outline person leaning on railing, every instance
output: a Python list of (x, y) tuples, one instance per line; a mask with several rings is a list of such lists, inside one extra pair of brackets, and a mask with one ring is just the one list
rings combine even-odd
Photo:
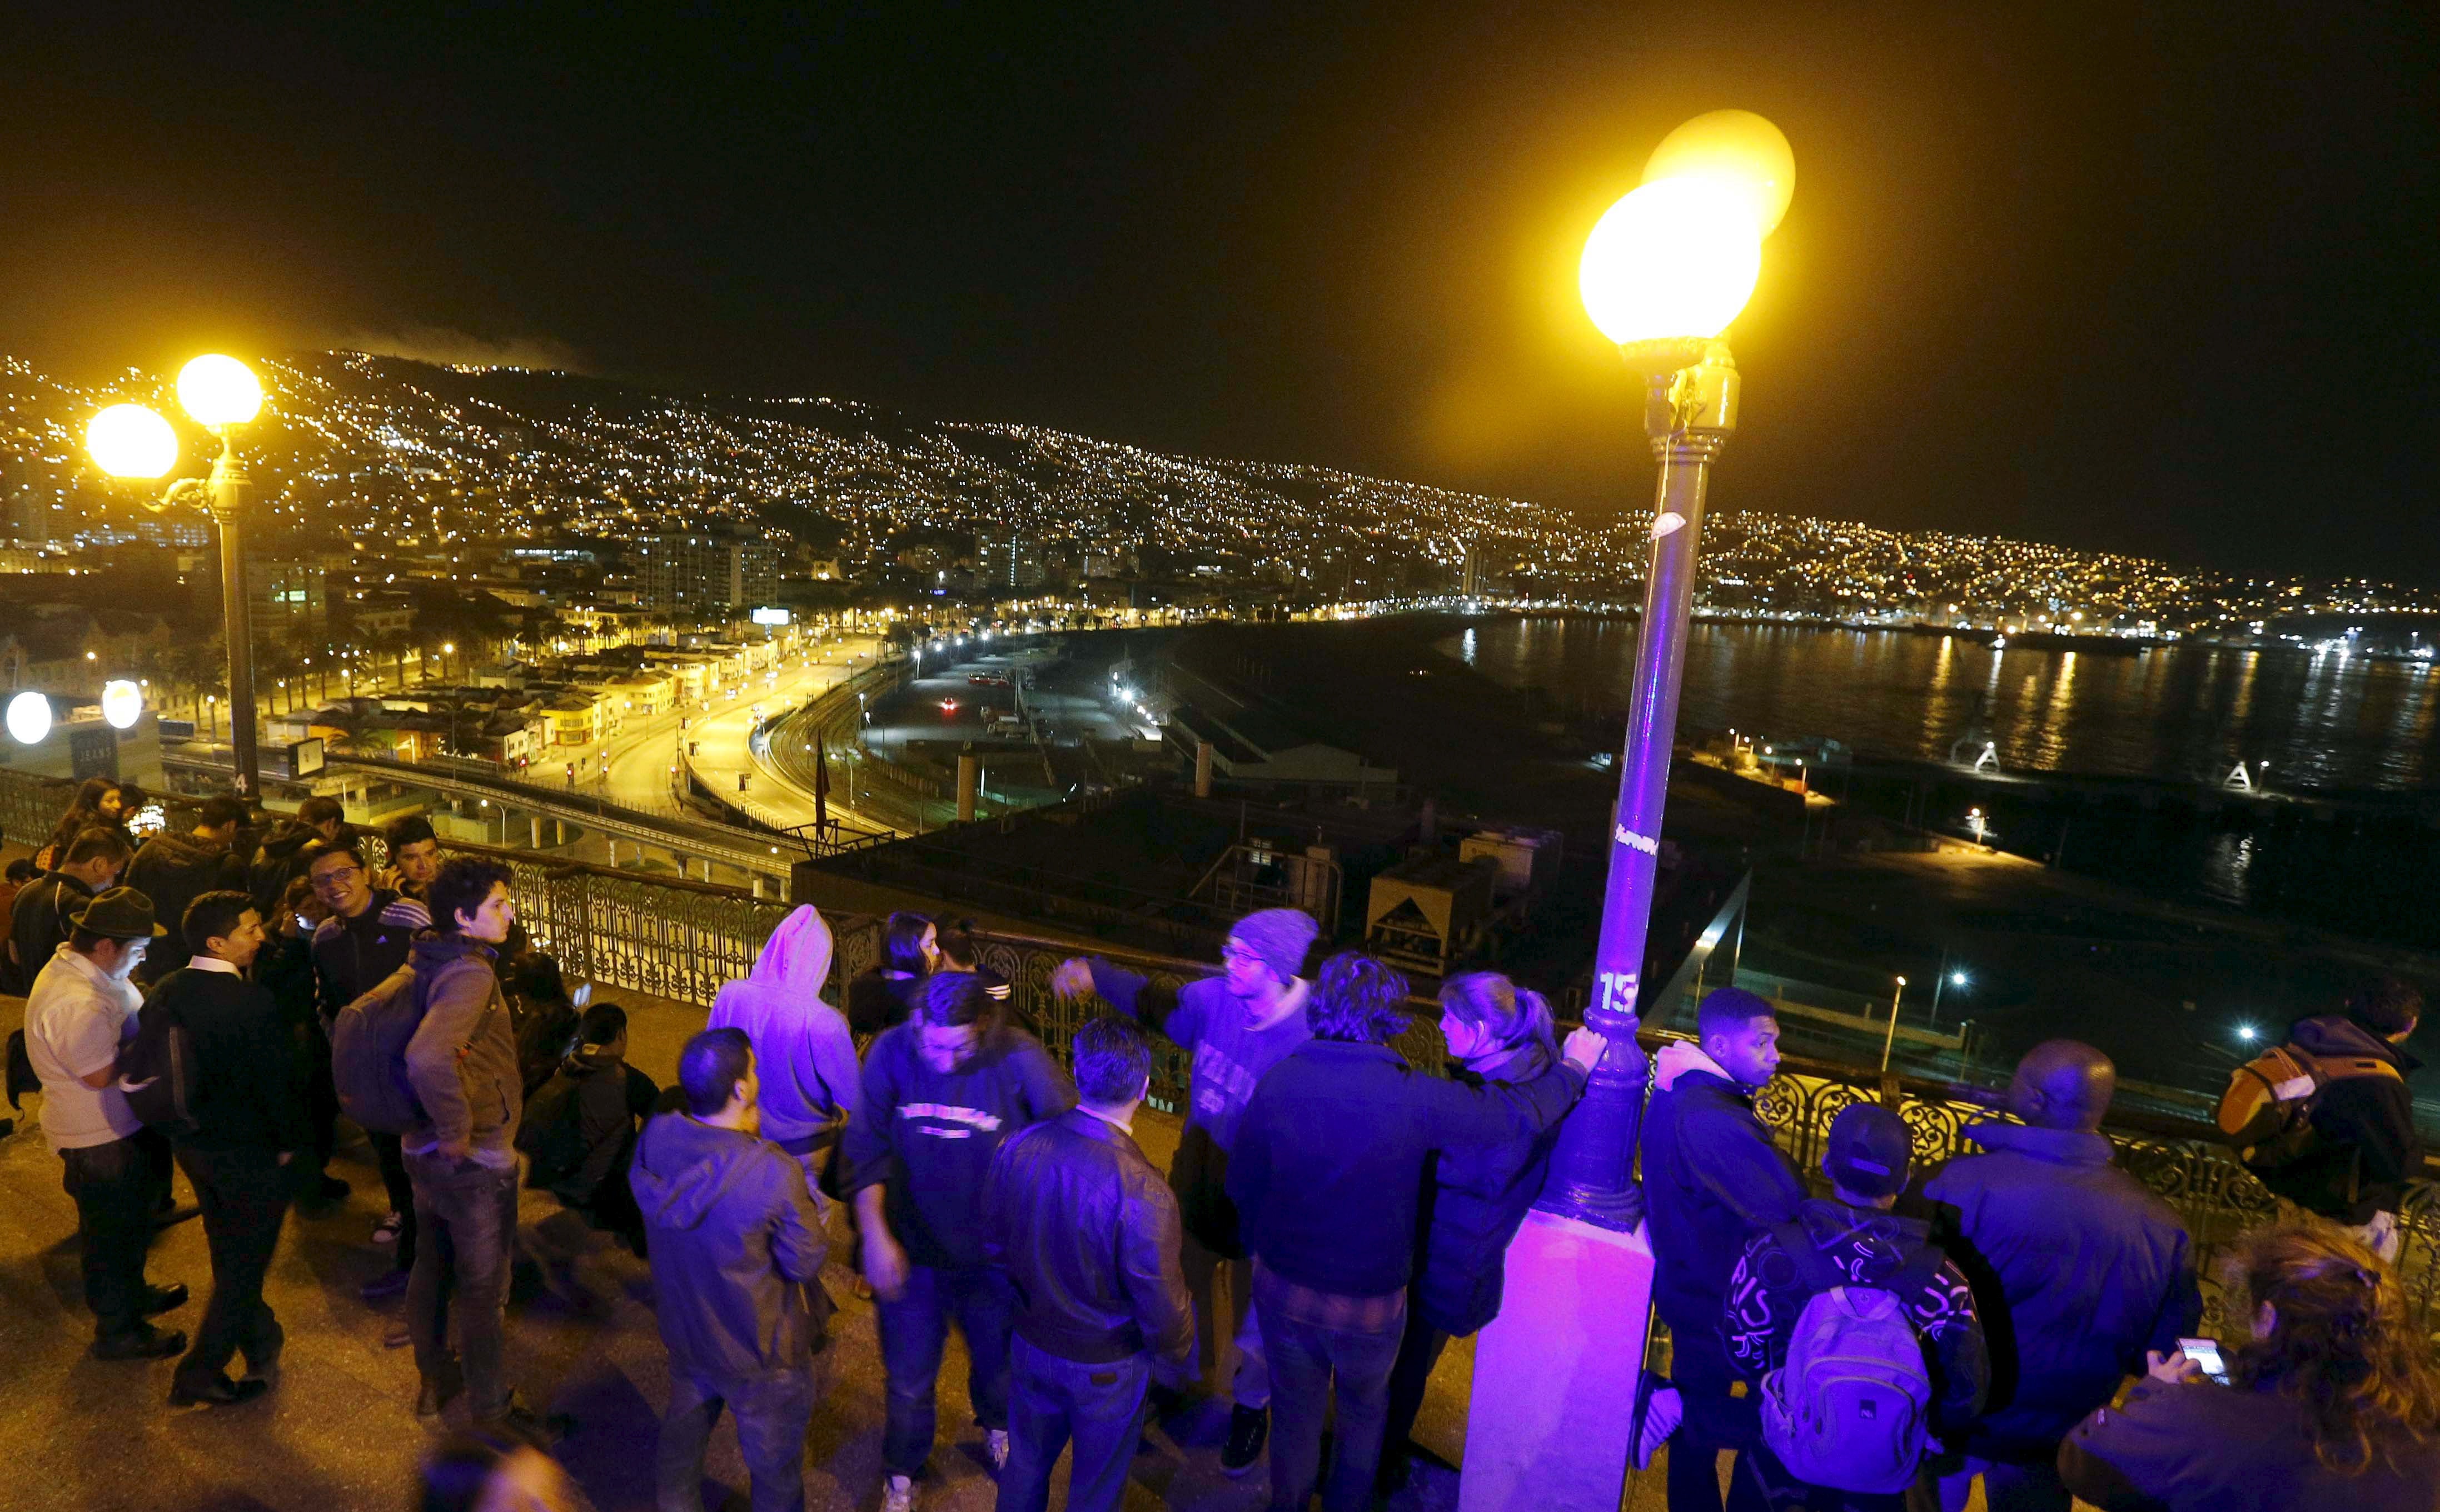
[(2058, 1451), (2059, 1475), (2078, 1498), (2108, 1512), (2402, 1512), (2432, 1508), (2440, 1477), (2440, 1382), (2430, 1343), (2413, 1318), (2396, 1273), (2365, 1246), (2323, 1225), (2296, 1222), (2257, 1233), (2243, 1248), (2241, 1267), (2254, 1311), (2252, 1341), (2229, 1352), (2225, 1385), (2207, 1379), (2202, 1365), (2180, 1351), (2150, 1355), (2150, 1370), (2120, 1407), (2099, 1409), (2075, 1429)]

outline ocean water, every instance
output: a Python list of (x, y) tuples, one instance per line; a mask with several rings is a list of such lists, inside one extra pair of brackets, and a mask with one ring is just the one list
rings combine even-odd
[[(1681, 730), (1729, 728), (1784, 737), (1830, 736), (1864, 756), (1941, 761), (1982, 712), (2004, 769), (2219, 781), (2242, 758), (2281, 790), (2420, 790), (2440, 786), (2440, 671), (2422, 664), (2311, 652), (2169, 646), (2133, 656), (2021, 649), (2001, 650), (1950, 636), (1698, 622), (1690, 632), (1679, 718)], [(1621, 715), (1628, 701), (1637, 631), (1634, 620), (1581, 617), (1487, 619), (1440, 641), (1437, 648), (1511, 687), (1541, 687), (1570, 712)]]

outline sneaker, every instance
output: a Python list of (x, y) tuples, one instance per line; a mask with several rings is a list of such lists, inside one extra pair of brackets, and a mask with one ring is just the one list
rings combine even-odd
[(1004, 1470), (1010, 1457), (1010, 1436), (1007, 1430), (986, 1430), (984, 1440), (985, 1457), (995, 1474)]
[(911, 1477), (891, 1475), (885, 1479), (884, 1496), (880, 1512), (913, 1512), (914, 1494)]
[(1683, 1420), (1683, 1403), (1679, 1393), (1663, 1379), (1647, 1370), (1640, 1382), (1632, 1418), (1633, 1439), (1632, 1466), (1639, 1470), (1648, 1468), (1660, 1450)]
[(360, 1287), (360, 1297), (367, 1302), (376, 1302), (402, 1295), (407, 1289), (411, 1272), (393, 1269)]
[(1249, 1471), (1262, 1455), (1266, 1442), (1268, 1423), (1267, 1409), (1233, 1405), (1228, 1436), (1221, 1454), (1221, 1468), (1230, 1477), (1241, 1477)]
[(396, 1211), (391, 1211), (375, 1225), (371, 1235), (372, 1242), (378, 1245), (388, 1246), (396, 1243), (404, 1227), (404, 1216)]

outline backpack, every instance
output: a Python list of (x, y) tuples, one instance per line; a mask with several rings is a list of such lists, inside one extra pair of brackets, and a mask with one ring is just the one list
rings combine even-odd
[(1858, 1493), (1895, 1493), (1911, 1485), (1926, 1451), (1933, 1390), (1921, 1340), (1902, 1301), (1935, 1276), (1946, 1257), (1929, 1243), (1915, 1252), (1898, 1271), (1871, 1285), (1851, 1284), (1799, 1222), (1791, 1220), (1771, 1231), (1811, 1293), (1798, 1317), (1783, 1364), (1764, 1379), (1760, 1407), (1763, 1441), (1793, 1476), (1810, 1485)]
[(369, 1132), (404, 1133), (422, 1121), (423, 1112), (406, 1076), (405, 1052), (424, 1015), (427, 1003), (411, 965), (405, 965), (339, 1010), (330, 1032), (333, 1086), (342, 1112)]
[(2267, 1050), (2233, 1072), (2216, 1109), (2216, 1124), (2248, 1169), (2259, 1176), (2274, 1175), (2317, 1154), (2323, 1144), (2312, 1123), (2322, 1094), (2333, 1081), (2360, 1078), (2403, 1079), (2395, 1064), (2379, 1057), (2317, 1057), (2290, 1043)]
[(156, 1001), (140, 1010), (136, 1036), (120, 1057), (120, 1076), (130, 1109), (145, 1125), (173, 1138), (195, 1133), (200, 1126), (194, 1114), (197, 1071), (191, 1033), (184, 1023)]
[(528, 1186), (547, 1190), (577, 1176), (584, 1161), (579, 1092), (583, 1078), (562, 1073), (554, 1075), (526, 1105), (515, 1139), (515, 1148), (529, 1157)]

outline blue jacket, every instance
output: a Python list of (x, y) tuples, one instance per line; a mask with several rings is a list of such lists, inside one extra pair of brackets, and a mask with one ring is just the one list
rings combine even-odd
[(1564, 1060), (1528, 1082), (1468, 1087), (1416, 1071), (1387, 1045), (1315, 1040), (1298, 1047), (1265, 1074), (1239, 1120), (1226, 1187), (1238, 1207), (1246, 1247), (1265, 1268), (1304, 1288), (1349, 1296), (1377, 1296), (1405, 1290), (1412, 1279), (1426, 1161), (1432, 1153), (1528, 1141), (1559, 1122), (1584, 1088), (1585, 1073)]
[[(1504, 1287), (1504, 1253), (1542, 1187), (1557, 1135), (1554, 1126), (1532, 1136), (1520, 1135), (1488, 1145), (1448, 1150), (1436, 1155), (1426, 1193), (1426, 1232), (1413, 1295), (1414, 1304), (1428, 1325), (1457, 1337), (1472, 1334), (1497, 1317)], [(1552, 1057), (1538, 1044), (1529, 1043), (1480, 1074), (1452, 1068), (1452, 1079), (1467, 1085), (1526, 1082), (1549, 1071)]]
[(1664, 1046), (1655, 1063), (1655, 1093), (1647, 1109), (1641, 1144), (1642, 1183), (1656, 1266), (1654, 1304), (1678, 1339), (1701, 1344), (1715, 1338), (1731, 1273), (1753, 1234), (1792, 1218), (1804, 1194), (1792, 1165), (1774, 1144), (1753, 1112), (1750, 1096), (1690, 1042), (1682, 1041)]
[(1988, 1152), (1952, 1160), (1925, 1185), (1925, 1197), (1941, 1207), (1934, 1223), (1972, 1281), (1993, 1356), (1992, 1403), (1968, 1443), (1969, 1453), (2019, 1463), (2047, 1462), (2073, 1425), (2113, 1397), (2123, 1376), (2143, 1374), (2146, 1349), (2168, 1350), (2197, 1325), (2201, 1309), (2188, 1235), (2174, 1211), (2142, 1183), (2110, 1165), (2111, 1145), (2099, 1134), (1986, 1122), (1968, 1125), (1964, 1135)]

